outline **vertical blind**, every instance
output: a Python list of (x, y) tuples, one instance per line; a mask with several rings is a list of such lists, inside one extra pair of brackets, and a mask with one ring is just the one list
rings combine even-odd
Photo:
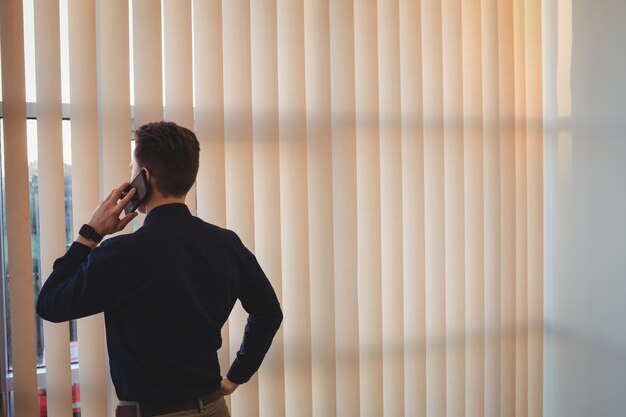
[[(38, 41), (35, 47), (35, 59), (39, 64), (36, 69), (37, 89), (37, 134), (46, 139), (38, 142), (38, 154), (43, 156), (39, 162), (39, 206), (43, 208), (39, 213), (40, 222), (41, 274), (46, 277), (51, 273), (55, 255), (65, 249), (65, 213), (64, 196), (64, 173), (62, 145), (62, 118), (61, 85), (58, 80), (61, 76), (60, 53), (60, 8), (51, 1), (37, 8), (35, 12), (35, 35)], [(48, 385), (50, 399), (47, 403), (49, 415), (62, 415), (72, 406), (71, 389), (71, 371), (68, 365), (70, 358), (68, 346), (69, 336), (69, 327), (66, 322), (57, 324), (44, 322), (44, 334), (46, 358), (46, 373), (50, 380), (59, 382)]]
[[(233, 416), (542, 416), (543, 225), (542, 42), (540, 0), (225, 0), (68, 0), (73, 217), (76, 231), (102, 197), (130, 176), (131, 128), (164, 118), (194, 129), (201, 144), (201, 165), (196, 185), (187, 202), (204, 220), (233, 229), (256, 254), (279, 295), (286, 319), (259, 373), (229, 400)], [(15, 416), (34, 417), (38, 414), (26, 140), (26, 111), (22, 0), (1, 0), (2, 105), (14, 398)], [(35, 2), (37, 102), (36, 109), (39, 143), (41, 250), (43, 277), (49, 273), (53, 260), (64, 253), (59, 2)], [(111, 416), (117, 401), (108, 378), (103, 319), (100, 315), (78, 321), (82, 413), (87, 417)], [(68, 327), (44, 324), (49, 417), (61, 417), (71, 413), (71, 388)], [(224, 374), (240, 343), (246, 316), (238, 306), (223, 330), (224, 345), (219, 355)]]

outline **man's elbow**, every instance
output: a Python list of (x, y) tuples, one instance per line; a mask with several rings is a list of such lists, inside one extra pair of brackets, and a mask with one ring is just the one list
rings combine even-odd
[(59, 323), (67, 320), (55, 316), (46, 305), (45, 298), (40, 295), (37, 301), (36, 306), (36, 312), (38, 316), (47, 321), (54, 323)]
[(272, 316), (274, 327), (274, 332), (277, 332), (284, 318), (284, 316), (279, 304), (272, 315)]

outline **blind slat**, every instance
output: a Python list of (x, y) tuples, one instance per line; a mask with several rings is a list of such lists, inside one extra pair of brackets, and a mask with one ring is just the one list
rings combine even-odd
[(527, 320), (530, 326), (528, 344), (528, 417), (541, 417), (543, 413), (543, 257), (544, 250), (543, 241), (543, 128), (542, 117), (543, 113), (542, 56), (541, 3), (526, 1), (525, 6), (526, 84), (526, 106), (527, 136), (528, 212), (528, 315)]
[(486, 215), (488, 192), (484, 186), (484, 180), (494, 178), (487, 176), (483, 150), (483, 141), (488, 139), (483, 137), (483, 110), (486, 103), (486, 95), (491, 93), (491, 85), (483, 89), (482, 81), (483, 71), (482, 62), (483, 54), (481, 41), (490, 41), (488, 33), (481, 32), (481, 1), (463, 2), (461, 13), (462, 22), (463, 110), (464, 162), (465, 220), (465, 259), (466, 365), (466, 386), (465, 411), (467, 416), (482, 417), (498, 400), (493, 393), (487, 390), (487, 384), (490, 354), (487, 354), (493, 342), (489, 335), (498, 329), (486, 329), (484, 317), (491, 288), (485, 284), (488, 264), (494, 258), (487, 255), (487, 237), (486, 232), (494, 218)]
[(5, 209), (9, 283), (11, 342), (11, 356), (14, 375), (13, 382), (15, 413), (29, 417), (38, 416), (37, 396), (36, 361), (33, 298), (33, 275), (31, 251), (28, 162), (27, 155), (24, 50), (23, 6), (21, 0), (0, 2), (0, 31), (2, 61), (3, 127), (5, 184), (6, 202)]
[(400, 73), (399, 18), (399, 0), (378, 0), (378, 57), (380, 92), (379, 97), (380, 141), (380, 196), (381, 212), (382, 312), (382, 317), (384, 416), (405, 415), (404, 404), (405, 391), (404, 384), (404, 361), (403, 262), (402, 173)]
[(446, 323), (445, 275), (444, 204), (443, 192), (444, 174), (443, 122), (442, 33), (441, 5), (435, 0), (423, 0), (421, 20), (422, 32), (424, 153), (425, 266), (426, 368), (426, 396), (427, 415), (446, 415), (446, 360), (445, 345)]
[[(251, 39), (252, 93), (253, 157), (255, 236), (256, 255), (275, 289), (281, 303), (283, 299), (281, 260), (280, 171), (279, 142), (278, 90), (277, 2), (251, 2)], [(275, 338), (272, 347), (268, 353), (259, 372), (259, 416), (285, 416), (285, 392), (287, 388), (285, 381), (285, 349), (289, 349), (290, 343), (285, 347), (284, 336), (286, 327), (282, 326)]]
[[(65, 252), (65, 212), (62, 128), (61, 86), (59, 6), (58, 1), (35, 3), (35, 43), (37, 90), (37, 100), (38, 164), (39, 208), (41, 278), (43, 282), (52, 271), (52, 263)], [(53, 417), (65, 416), (72, 411), (72, 385), (70, 368), (69, 327), (67, 323), (59, 324), (44, 322), (44, 330), (47, 401), (48, 416)]]
[[(132, 65), (133, 95), (134, 99), (133, 110), (134, 118), (132, 128), (136, 130), (146, 123), (163, 120), (163, 84), (161, 32), (161, 3), (151, 0), (133, 0), (132, 5)], [(145, 219), (145, 215), (140, 212), (133, 222), (136, 228), (140, 227)]]
[(461, 0), (446, 0), (442, 2), (443, 86), (443, 147), (444, 159), (443, 163), (444, 179), (443, 187), (440, 191), (444, 196), (445, 286), (446, 362), (445, 372), (446, 384), (446, 414), (458, 417), (464, 413), (466, 395), (465, 391), (466, 343), (468, 336), (465, 332), (465, 308), (466, 277), (465, 232), (465, 207), (468, 203), (465, 197), (464, 178), (464, 166), (465, 132), (462, 127), (464, 119), (463, 108), (463, 76), (462, 47)]
[[(100, 161), (98, 147), (97, 75), (96, 63), (96, 12), (95, 1), (69, 1), (68, 7), (70, 79), (72, 155), (82, 156), (72, 160), (73, 231), (78, 231), (81, 226), (89, 217), (94, 208), (100, 203), (99, 195)], [(101, 394), (106, 391), (107, 371), (105, 355), (104, 327), (102, 314), (78, 320), (79, 348), (79, 378), (81, 386), (81, 413), (96, 417), (105, 417), (107, 413), (106, 397)]]
[[(254, 250), (254, 227), (252, 123), (250, 9), (248, 1), (226, 1), (222, 5), (223, 33), (224, 88), (225, 177), (226, 185), (226, 226), (238, 233), (243, 242), (250, 250)], [(252, 380), (240, 388), (238, 395), (232, 399), (232, 416), (255, 416), (259, 414), (258, 379), (255, 375)], [(231, 361), (235, 359), (235, 354), (240, 345), (247, 317), (241, 308), (236, 307), (229, 319)]]
[(403, 301), (404, 309), (404, 390), (404, 412), (406, 416), (426, 417), (426, 356), (424, 347), (426, 342), (425, 329), (425, 258), (424, 177), (423, 97), (422, 85), (421, 22), (421, 3), (409, 0), (399, 0), (400, 60), (402, 161), (403, 249), (404, 293)]
[(200, 164), (197, 182), (197, 197), (198, 215), (208, 221), (224, 227), (226, 222), (224, 147), (224, 91), (222, 37), (222, 11), (221, 2), (208, 0), (193, 1), (194, 35), (194, 58), (195, 132), (200, 144)]
[(134, 71), (132, 75), (134, 83), (134, 129), (138, 128), (144, 124), (163, 119), (163, 94), (161, 42), (161, 10), (160, 3), (152, 0), (133, 0), (132, 4), (133, 44), (133, 67)]
[(333, 253), (334, 249), (333, 232), (331, 107), (329, 3), (312, 0), (304, 0), (305, 56), (306, 101), (307, 139), (307, 159), (308, 191), (311, 327), (312, 399), (314, 417), (323, 417), (336, 414), (335, 343), (335, 312), (334, 303), (328, 300), (334, 300)]
[(507, 333), (501, 349), (501, 415), (513, 415), (516, 411), (516, 298), (516, 195), (515, 178), (516, 170), (514, 117), (515, 119), (514, 43), (513, 0), (498, 3), (498, 59), (499, 71), (498, 76), (500, 121), (499, 126), (500, 133), (501, 205), (501, 243), (501, 329)]
[(165, 118), (191, 129), (193, 125), (192, 52), (191, 9), (191, 2), (187, 0), (163, 0), (163, 36), (164, 66), (163, 73), (164, 81), (165, 107), (164, 112)]
[[(123, 0), (96, 2), (97, 29), (100, 35), (97, 37), (98, 79), (99, 92), (98, 96), (99, 138), (101, 180), (100, 199), (104, 198), (111, 191), (130, 179), (131, 172), (130, 167), (131, 156), (130, 147), (130, 133), (131, 129), (130, 108), (129, 45), (129, 9), (128, 2)], [(110, 416), (117, 405), (117, 399), (109, 376), (109, 380), (107, 386), (108, 412)]]
[[(200, 165), (197, 180), (197, 215), (207, 221), (223, 227), (226, 225), (224, 126), (224, 103), (222, 33), (222, 9), (220, 1), (206, 0), (193, 1), (194, 37), (194, 58), (195, 132), (200, 144)], [(221, 369), (227, 369), (230, 362), (229, 324), (227, 322), (222, 329), (222, 346), (218, 353)], [(229, 397), (226, 402), (230, 404)]]
[(528, 313), (528, 288), (527, 284), (528, 268), (527, 173), (527, 142), (525, 121), (526, 115), (526, 85), (525, 62), (525, 23), (524, 6), (525, 0), (513, 0), (514, 54), (515, 123), (516, 193), (516, 292), (516, 320), (518, 324), (516, 333), (516, 415), (528, 415), (528, 325), (527, 321)]
[[(165, 99), (164, 118), (192, 130), (194, 129), (193, 90), (192, 29), (191, 6), (191, 0), (163, 0), (163, 46), (164, 62), (163, 74), (165, 87), (164, 91)], [(196, 185), (189, 190), (185, 201), (192, 213), (196, 215)]]
[(358, 316), (357, 251), (356, 163), (355, 104), (354, 75), (355, 71), (354, 52), (354, 13), (352, 1), (343, 0), (329, 3), (330, 26), (330, 56), (332, 127), (333, 218), (334, 266), (335, 341), (336, 355), (337, 406), (336, 415), (359, 415), (359, 342), (358, 328), (353, 321)]
[(278, 72), (280, 176), (280, 192), (282, 259), (283, 275), (290, 278), (283, 282), (283, 301), (285, 316), (283, 326), (285, 337), (285, 406), (287, 415), (311, 416), (313, 407), (311, 393), (311, 344), (298, 342), (311, 339), (310, 314), (309, 256), (307, 185), (307, 168), (306, 105), (304, 67), (304, 5), (302, 0), (278, 0)]
[(369, 308), (359, 308), (358, 322), (359, 336), (360, 409), (363, 416), (383, 416), (383, 358), (382, 354), (383, 332), (381, 261), (381, 206), (379, 121), (377, 116), (379, 103), (378, 43), (377, 36), (377, 5), (374, 0), (354, 3), (355, 105), (356, 117), (356, 193), (358, 277), (358, 304)]

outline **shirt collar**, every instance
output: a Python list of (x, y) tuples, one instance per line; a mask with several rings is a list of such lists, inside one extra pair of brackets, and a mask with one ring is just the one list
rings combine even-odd
[(189, 209), (185, 204), (181, 203), (173, 203), (171, 204), (166, 204), (158, 206), (154, 208), (149, 212), (144, 221), (144, 225), (157, 221), (164, 219), (178, 218), (183, 217), (188, 217), (192, 215)]

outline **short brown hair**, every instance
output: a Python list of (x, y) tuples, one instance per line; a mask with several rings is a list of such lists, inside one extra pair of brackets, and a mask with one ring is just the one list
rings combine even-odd
[(199, 143), (194, 133), (188, 129), (171, 122), (162, 121), (145, 124), (135, 131), (135, 144), (134, 157), (139, 166), (147, 168), (151, 174), (159, 190), (165, 197), (172, 196), (180, 196), (186, 194), (195, 182), (199, 166)]

